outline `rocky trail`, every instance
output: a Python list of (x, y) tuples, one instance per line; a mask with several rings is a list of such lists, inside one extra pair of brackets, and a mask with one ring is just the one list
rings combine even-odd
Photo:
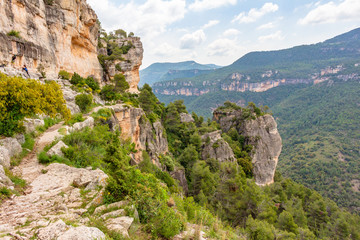
[[(58, 130), (63, 128), (63, 121), (46, 130), (41, 136), (36, 139), (34, 149), (22, 160), (21, 164), (13, 169), (13, 174), (20, 176), (28, 183), (24, 195), (13, 196), (1, 204), (0, 211), (0, 240), (21, 239), (98, 239), (105, 239), (105, 234), (98, 229), (93, 227), (88, 227), (89, 223), (89, 219), (84, 213), (88, 212), (88, 208), (93, 205), (99, 205), (102, 201), (103, 192), (108, 176), (102, 171), (98, 169), (92, 171), (91, 167), (85, 169), (71, 167), (64, 164), (54, 163), (47, 166), (39, 163), (36, 155), (56, 139), (62, 137)], [(118, 203), (114, 209), (114, 213), (102, 216), (101, 208), (93, 217), (98, 217), (109, 222), (109, 227), (118, 231), (125, 236), (128, 236), (128, 230), (134, 219), (125, 215), (125, 210), (119, 211), (126, 206), (126, 202)], [(87, 124), (82, 123), (78, 123), (76, 130), (80, 129)], [(91, 122), (91, 117), (84, 121)], [(71, 130), (74, 130), (75, 124)]]

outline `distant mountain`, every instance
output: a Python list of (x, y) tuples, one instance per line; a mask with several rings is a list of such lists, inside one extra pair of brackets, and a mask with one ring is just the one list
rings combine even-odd
[(152, 85), (156, 82), (160, 81), (178, 79), (176, 78), (192, 77), (197, 75), (206, 74), (211, 72), (220, 67), (214, 64), (200, 64), (193, 61), (184, 61), (186, 62), (170, 63), (155, 63), (144, 69), (140, 71), (140, 81), (139, 85), (141, 86), (146, 83)]
[(159, 99), (166, 103), (182, 98), (188, 109), (206, 117), (211, 117), (211, 111), (227, 100), (243, 105), (253, 102), (259, 105), (268, 105), (277, 119), (279, 130), (283, 139), (283, 150), (279, 160), (278, 169), (280, 173), (319, 191), (322, 195), (330, 198), (335, 201), (341, 206), (346, 207), (356, 213), (360, 213), (360, 130), (359, 126), (360, 118), (360, 28), (317, 44), (296, 47), (286, 50), (263, 52), (255, 52), (247, 54), (229, 66), (218, 69), (209, 74), (188, 78), (156, 83), (153, 88)]
[(216, 92), (220, 90), (242, 92), (248, 91), (261, 92), (281, 85), (301, 83), (312, 83), (315, 81), (323, 81), (329, 74), (351, 72), (357, 71), (356, 64), (359, 63), (360, 53), (360, 28), (354, 30), (321, 43), (316, 44), (299, 46), (288, 49), (276, 51), (256, 52), (252, 52), (245, 55), (229, 66), (217, 69), (207, 74), (200, 75), (190, 78), (185, 78), (162, 82), (154, 84), (154, 91), (159, 95), (178, 95), (195, 96), (202, 95), (209, 92)]

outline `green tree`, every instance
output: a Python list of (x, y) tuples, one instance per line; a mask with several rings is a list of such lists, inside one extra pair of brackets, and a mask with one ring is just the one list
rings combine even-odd
[(290, 212), (286, 211), (284, 211), (279, 215), (278, 220), (278, 227), (283, 230), (295, 233), (296, 235), (298, 232), (298, 227), (295, 223), (293, 217)]

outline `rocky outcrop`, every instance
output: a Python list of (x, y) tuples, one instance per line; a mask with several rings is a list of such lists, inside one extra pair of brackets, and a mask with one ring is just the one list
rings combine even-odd
[[(115, 74), (121, 73), (125, 76), (126, 80), (130, 85), (129, 92), (134, 93), (138, 93), (138, 84), (140, 80), (139, 71), (140, 67), (142, 63), (143, 55), (143, 47), (139, 37), (130, 37), (126, 38), (114, 39), (113, 38), (112, 43), (116, 43), (120, 48), (124, 46), (132, 46), (127, 53), (121, 55), (121, 59), (117, 59), (112, 61), (106, 61), (105, 65), (107, 76), (108, 79), (113, 78)], [(106, 45), (104, 43), (104, 48), (99, 49), (99, 54), (107, 55)]]
[(121, 127), (121, 137), (124, 139), (130, 139), (134, 143), (136, 148), (138, 152), (134, 154), (133, 159), (136, 163), (140, 163), (142, 160), (142, 150), (146, 150), (151, 158), (155, 164), (159, 165), (158, 157), (160, 154), (164, 154), (168, 152), (168, 143), (164, 131), (165, 131), (161, 123), (158, 121), (152, 124), (147, 119), (144, 112), (141, 108), (137, 108), (129, 107), (119, 104), (121, 105), (110, 106), (114, 111), (117, 124)]
[[(34, 0), (0, 1), (0, 46), (0, 64), (11, 65), (16, 68), (21, 68), (22, 64), (26, 64), (32, 77), (39, 73), (38, 68), (43, 67), (47, 77), (55, 78), (60, 70), (65, 70), (69, 72), (76, 72), (83, 76), (93, 75), (100, 80), (103, 72), (98, 60), (97, 55), (98, 32), (99, 28), (96, 14), (84, 0), (56, 0), (52, 1)], [(18, 31), (21, 38), (6, 35), (12, 31)], [(13, 55), (16, 56), (15, 62), (11, 63)]]
[(185, 174), (185, 169), (176, 167), (175, 170), (170, 173), (171, 177), (177, 180), (178, 180), (180, 186), (182, 187), (185, 194), (186, 196), (188, 193), (188, 185), (187, 180)]
[(4, 169), (2, 165), (0, 165), (0, 188), (2, 187), (13, 186), (13, 184), (11, 180), (10, 181), (9, 177), (6, 176)]
[(271, 115), (267, 115), (251, 118), (244, 119), (242, 110), (235, 110), (229, 111), (215, 110), (213, 120), (217, 121), (220, 125), (222, 130), (226, 132), (233, 128), (234, 128), (242, 135), (246, 137), (246, 144), (254, 145), (254, 149), (251, 154), (252, 158), (253, 170), (255, 181), (258, 185), (267, 185), (273, 183), (274, 176), (278, 160), (282, 147), (282, 141), (279, 133), (277, 129), (277, 125), (274, 119)]
[(72, 239), (81, 240), (95, 240), (93, 239), (99, 240), (104, 239), (106, 238), (105, 234), (98, 229), (93, 227), (88, 227), (82, 226), (78, 227), (74, 227), (66, 225), (66, 223), (61, 220), (57, 220), (59, 221), (55, 222), (44, 228), (39, 229), (37, 233), (37, 238), (40, 240), (53, 240), (51, 239), (64, 240)]
[(43, 119), (35, 119), (25, 118), (23, 123), (25, 128), (26, 133), (34, 132), (35, 131), (37, 127), (43, 126), (45, 124)]
[(47, 153), (47, 155), (52, 156), (54, 155), (63, 156), (63, 154), (61, 150), (63, 148), (68, 148), (68, 146), (62, 141), (60, 141), (52, 147)]
[(184, 113), (180, 113), (180, 119), (181, 123), (185, 123), (194, 122), (194, 120), (191, 114)]
[(15, 138), (8, 137), (0, 140), (0, 165), (1, 165), (5, 167), (10, 167), (10, 161), (11, 157), (15, 156), (21, 153), (22, 152), (22, 148), (21, 145), (17, 139)]
[(216, 132), (207, 133), (201, 136), (201, 138), (203, 142), (203, 146), (201, 154), (203, 160), (209, 159), (211, 158), (216, 159), (220, 162), (229, 161), (234, 162), (232, 161), (236, 161), (236, 159), (232, 150), (228, 143), (221, 137), (221, 131), (214, 131)]

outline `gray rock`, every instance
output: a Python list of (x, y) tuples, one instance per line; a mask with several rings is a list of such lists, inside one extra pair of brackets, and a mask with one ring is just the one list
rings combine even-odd
[(99, 214), (103, 211), (107, 209), (118, 208), (122, 208), (129, 204), (129, 202), (127, 201), (118, 201), (120, 202), (116, 202), (108, 205), (103, 205), (96, 208), (94, 212), (95, 216), (97, 214)]
[(123, 216), (124, 217), (112, 218), (108, 219), (106, 222), (106, 226), (111, 230), (116, 231), (120, 233), (125, 237), (129, 237), (128, 233), (128, 229), (129, 229), (134, 220), (134, 218)]
[(170, 173), (171, 177), (172, 177), (178, 181), (180, 185), (183, 189), (186, 196), (188, 193), (188, 184), (185, 175), (185, 170), (180, 168), (178, 168), (176, 169)]
[(92, 117), (88, 117), (87, 119), (82, 122), (75, 123), (73, 126), (68, 128), (69, 133), (70, 132), (77, 131), (81, 130), (86, 127), (92, 128), (94, 125), (94, 118)]
[(0, 146), (0, 165), (8, 168), (9, 166), (10, 168), (10, 155), (8, 149), (3, 146)]
[(106, 238), (105, 234), (97, 228), (91, 227), (80, 226), (80, 227), (71, 228), (63, 234), (56, 239), (58, 240), (102, 240)]
[(203, 143), (203, 148), (201, 154), (203, 160), (205, 160), (211, 158), (217, 159), (220, 162), (229, 161), (234, 162), (232, 161), (236, 161), (236, 159), (232, 150), (228, 143), (221, 137), (221, 131), (213, 131), (215, 132), (208, 133), (201, 136)]
[(50, 149), (47, 153), (48, 156), (58, 155), (59, 156), (64, 156), (62, 150), (61, 152), (61, 148), (68, 148), (68, 146), (62, 141), (60, 141)]
[(65, 232), (68, 228), (68, 227), (62, 220), (58, 220), (57, 222), (51, 224), (44, 228), (42, 228), (37, 231), (37, 235), (38, 239), (43, 240), (49, 240), (56, 239)]
[(11, 137), (0, 140), (0, 146), (1, 146), (5, 147), (8, 151), (10, 158), (21, 153), (22, 152), (22, 148), (20, 144), (17, 140), (16, 138), (9, 138)]
[(261, 185), (267, 185), (273, 183), (274, 176), (278, 160), (282, 147), (282, 141), (279, 133), (277, 129), (277, 125), (274, 119), (271, 115), (266, 115), (258, 117), (254, 119), (250, 118), (245, 119), (242, 114), (242, 110), (225, 111), (215, 110), (213, 120), (217, 121), (220, 125), (223, 131), (228, 132), (231, 128), (235, 128), (239, 134), (246, 137), (246, 144), (250, 144), (254, 146), (254, 150), (251, 154), (253, 167), (253, 172), (256, 184)]
[(25, 143), (25, 135), (23, 134), (19, 134), (15, 135), (16, 140), (21, 144), (21, 145)]
[(111, 217), (115, 217), (124, 216), (125, 214), (125, 210), (123, 209), (117, 209), (119, 210), (112, 211), (105, 214), (100, 217), (105, 220), (106, 219)]
[(180, 113), (180, 120), (183, 124), (184, 123), (194, 122), (194, 120), (191, 114), (184, 113)]
[(38, 126), (43, 126), (45, 124), (44, 121), (45, 120), (39, 119), (35, 119), (25, 118), (23, 122), (26, 132), (27, 133), (34, 132)]
[(2, 165), (0, 165), (0, 183), (4, 185), (5, 186), (13, 186), (13, 184), (11, 180), (6, 176), (4, 169)]

